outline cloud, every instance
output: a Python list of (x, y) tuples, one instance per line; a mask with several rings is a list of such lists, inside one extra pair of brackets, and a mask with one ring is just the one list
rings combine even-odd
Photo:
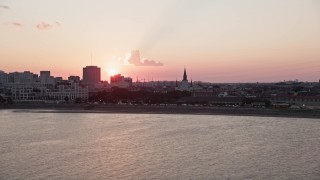
[(5, 23), (6, 25), (18, 27), (22, 27), (24, 25), (22, 23), (16, 22), (9, 22)]
[(124, 62), (128, 64), (131, 64), (137, 66), (163, 66), (163, 63), (154, 61), (154, 60), (145, 59), (141, 60), (140, 54), (139, 50), (134, 50), (127, 56), (126, 57)]
[(55, 23), (49, 24), (51, 23), (42, 22), (36, 25), (36, 28), (41, 30), (45, 30), (53, 28), (56, 26), (56, 27), (60, 27), (61, 25), (61, 23), (57, 21), (53, 22)]
[(44, 30), (51, 29), (53, 26), (48, 23), (42, 22), (38, 24), (37, 23), (36, 28), (37, 28), (41, 30)]
[(0, 9), (10, 9), (9, 6), (4, 5), (0, 5)]
[(112, 59), (117, 61), (121, 63), (122, 65), (126, 65), (143, 66), (163, 66), (163, 63), (148, 59), (141, 59), (139, 50), (134, 50), (130, 52), (132, 53), (127, 53), (124, 58), (118, 57), (113, 57)]
[(61, 23), (56, 21), (55, 24), (55, 25), (60, 27), (61, 25)]
[(163, 66), (163, 63), (157, 62), (153, 60), (144, 59), (143, 64), (142, 62), (141, 66)]

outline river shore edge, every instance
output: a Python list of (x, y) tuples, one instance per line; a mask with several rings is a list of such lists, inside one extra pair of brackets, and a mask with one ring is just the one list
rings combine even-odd
[(156, 106), (148, 105), (127, 105), (101, 104), (95, 105), (73, 104), (12, 104), (10, 105), (0, 105), (0, 110), (7, 109), (15, 110), (14, 112), (54, 113), (117, 113), (140, 114), (173, 114), (206, 115), (219, 115), (242, 116), (247, 116), (270, 117), (282, 117), (305, 118), (309, 118), (320, 119), (320, 110), (298, 109), (283, 109), (263, 108), (241, 107), (222, 107), (200, 106), (175, 106), (169, 105), (165, 106), (155, 105)]

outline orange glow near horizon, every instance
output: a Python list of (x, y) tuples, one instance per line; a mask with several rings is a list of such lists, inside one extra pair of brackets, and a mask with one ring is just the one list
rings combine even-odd
[[(87, 1), (67, 0), (43, 1), (39, 0), (17, 1), (4, 0), (0, 2), (6, 9), (0, 8), (0, 70), (7, 72), (24, 71), (30, 71), (37, 74), (42, 70), (50, 70), (52, 75), (66, 78), (70, 75), (76, 75), (82, 77), (82, 68), (88, 65), (95, 65), (101, 68), (101, 80), (108, 80), (110, 76), (120, 73), (126, 77), (130, 76), (134, 79), (163, 80), (182, 80), (183, 67), (187, 67), (187, 75), (195, 81), (218, 82), (274, 82), (296, 79), (313, 82), (319, 81), (320, 73), (320, 20), (320, 1), (310, 0), (273, 0), (263, 1), (249, 0), (244, 2), (236, 0), (224, 1), (203, 1), (191, 0), (185, 1), (173, 0), (151, 1), (99, 1), (95, 0)], [(130, 54), (137, 49), (140, 53)]]
[(108, 71), (108, 73), (110, 76), (114, 76), (114, 75), (118, 74), (118, 70), (114, 67), (110, 67)]

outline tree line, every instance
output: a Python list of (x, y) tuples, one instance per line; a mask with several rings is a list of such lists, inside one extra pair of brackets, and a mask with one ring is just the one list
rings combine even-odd
[(165, 93), (161, 92), (148, 91), (144, 90), (134, 91), (130, 91), (126, 89), (120, 88), (116, 88), (109, 92), (107, 91), (102, 91), (92, 94), (90, 94), (88, 102), (110, 103), (120, 103), (118, 102), (126, 103), (130, 103), (143, 104), (141, 103), (154, 104), (165, 103), (169, 104), (170, 103), (174, 103), (179, 99), (183, 97), (189, 97), (192, 95), (191, 92), (183, 91), (169, 91)]

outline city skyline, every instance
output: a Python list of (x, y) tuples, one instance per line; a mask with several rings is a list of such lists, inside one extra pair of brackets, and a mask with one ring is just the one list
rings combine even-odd
[(139, 77), (149, 79), (174, 81), (181, 78), (183, 66), (187, 68), (188, 76), (196, 81), (219, 82), (277, 82), (285, 80), (318, 81), (320, 76), (320, 37), (318, 33), (320, 29), (320, 2), (315, 0), (300, 1), (296, 0), (268, 1), (222, 1), (190, 0), (182, 2), (168, 0), (156, 2), (143, 1), (133, 2), (124, 0), (120, 1), (77, 1), (71, 0), (67, 2), (31, 0), (27, 2), (1, 0), (0, 5), (0, 48), (1, 70), (8, 72), (19, 71), (25, 71), (38, 72), (42, 70), (50, 70), (54, 76), (62, 76), (66, 79), (70, 75), (76, 75), (81, 76), (81, 68), (91, 64), (101, 67), (101, 80), (109, 80), (110, 74), (118, 73), (134, 78)]
[[(116, 77), (120, 77), (124, 78), (126, 75), (119, 72), (114, 73), (109, 75), (109, 79), (103, 78), (101, 75), (101, 67), (94, 65), (89, 65), (82, 68), (83, 70), (81, 74), (70, 74), (66, 77), (53, 73), (50, 69), (42, 70), (38, 72), (30, 71), (26, 70), (18, 71), (14, 71), (8, 72), (0, 70), (0, 75), (4, 75), (6, 76), (11, 75), (18, 74), (22, 76), (26, 76), (28, 78), (34, 76), (32, 80), (39, 78), (45, 74), (45, 77), (51, 77), (53, 81), (61, 81), (68, 80), (75, 81), (74, 79), (76, 78), (78, 82), (82, 82), (85, 84), (88, 82), (97, 84), (102, 83), (107, 83), (112, 84), (112, 79)], [(310, 81), (302, 81), (298, 79), (292, 79), (280, 81), (268, 82), (259, 81), (255, 82), (215, 82), (199, 80), (192, 79), (192, 75), (189, 80), (188, 75), (186, 68), (180, 71), (180, 76), (173, 80), (169, 80), (165, 79), (161, 80), (159, 79), (155, 79), (152, 77), (146, 77), (148, 78), (143, 77), (135, 76), (137, 77), (128, 76), (125, 78), (130, 78), (132, 82), (136, 82), (140, 83), (143, 82), (177, 82), (181, 83), (186, 82), (187, 84), (192, 86), (192, 82), (206, 83), (215, 84), (215, 83), (222, 84), (233, 84), (231, 83), (239, 84), (266, 83), (279, 83), (286, 82), (288, 83), (292, 82), (296, 83), (300, 82), (311, 83), (320, 83), (320, 80)]]

